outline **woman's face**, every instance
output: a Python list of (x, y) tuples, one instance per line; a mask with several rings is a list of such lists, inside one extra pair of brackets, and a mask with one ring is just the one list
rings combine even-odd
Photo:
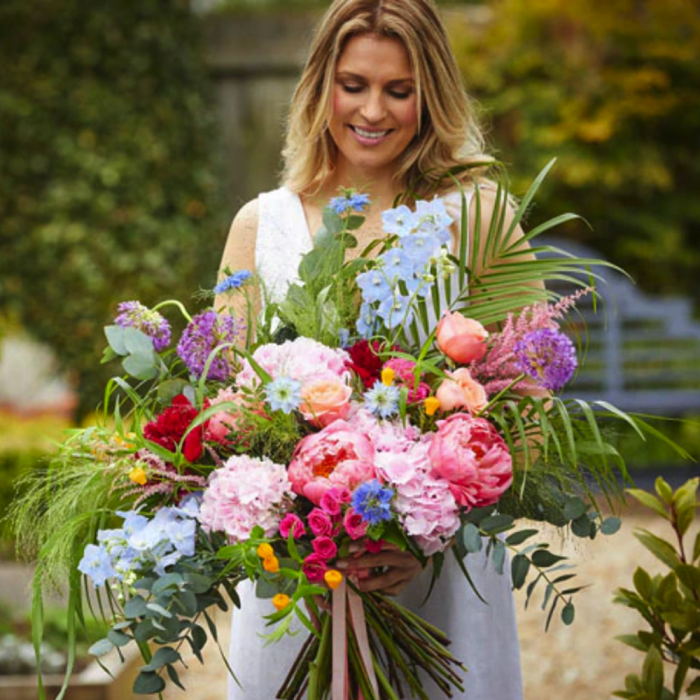
[(416, 135), (418, 125), (415, 81), (406, 49), (399, 39), (369, 35), (359, 35), (349, 39), (339, 59), (336, 70), (333, 94), (332, 114), (329, 123), (329, 131), (338, 149), (338, 168), (340, 172), (363, 176), (393, 173), (396, 162)]

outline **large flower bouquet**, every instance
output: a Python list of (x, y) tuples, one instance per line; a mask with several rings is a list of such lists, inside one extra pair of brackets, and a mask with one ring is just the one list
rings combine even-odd
[[(526, 595), (543, 588), (548, 625), (558, 604), (565, 624), (574, 619), (572, 568), (544, 542), (532, 543), (537, 530), (517, 527), (524, 518), (546, 521), (584, 538), (616, 531), (620, 521), (602, 517), (593, 496), (614, 497), (626, 468), (600, 425), (611, 417), (629, 423), (642, 435), (654, 429), (606, 404), (592, 405), (556, 396), (576, 370), (576, 349), (560, 326), (580, 294), (595, 293), (587, 261), (560, 254), (526, 259), (513, 234), (545, 174), (541, 174), (512, 217), (507, 216), (508, 193), (500, 183), (486, 236), (478, 187), (470, 206), (464, 194), (455, 217), (461, 233), (457, 250), (451, 245), (452, 216), (442, 199), (404, 204), (382, 214), (386, 236), (352, 258), (367, 196), (348, 191), (331, 201), (313, 248), (300, 262), (297, 280), (282, 299), (266, 299), (260, 314), (253, 313), (255, 278), (245, 271), (228, 272), (215, 288), (216, 304), (192, 317), (180, 302), (166, 302), (151, 310), (137, 302), (121, 303), (114, 325), (107, 327), (105, 361), (120, 360), (124, 373), (108, 382), (98, 425), (72, 432), (45, 473), (36, 478), (12, 512), (23, 550), (38, 552), (34, 615), (39, 652), (42, 589), (68, 574), (70, 631), (73, 636), (88, 604), (113, 623), (109, 635), (92, 646), (96, 657), (135, 642), (147, 661), (134, 683), (136, 693), (159, 693), (169, 679), (177, 685), (183, 645), (200, 658), (209, 637), (218, 638), (210, 606), (240, 605), (237, 584), (253, 580), (257, 596), (268, 600), (271, 642), (302, 625), (309, 634), (277, 697), (390, 699), (402, 696), (404, 686), (416, 697), (428, 698), (421, 679), (428, 676), (447, 696), (459, 685), (463, 659), (454, 659), (444, 634), (387, 594), (363, 592), (362, 580), (379, 572), (347, 566), (354, 557), (392, 547), (409, 553), (439, 578), (445, 556), (454, 556), (469, 580), (469, 555), (484, 549), (502, 574), (511, 551), (509, 570), (516, 589), (530, 580)], [(187, 325), (175, 345), (165, 308), (183, 314)], [(566, 279), (580, 291), (560, 298), (542, 284)], [(574, 216), (564, 215), (526, 234), (527, 241)], [(533, 254), (558, 252), (533, 244)], [(88, 579), (97, 594), (86, 594)]]

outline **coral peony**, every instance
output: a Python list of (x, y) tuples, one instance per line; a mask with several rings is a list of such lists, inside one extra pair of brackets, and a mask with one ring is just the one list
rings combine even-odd
[(473, 379), (469, 371), (465, 368), (460, 368), (455, 371), (446, 373), (450, 378), (443, 381), (437, 391), (436, 396), (442, 411), (448, 411), (460, 408), (466, 408), (471, 414), (481, 412), (489, 402), (484, 388), (480, 383)]
[(460, 312), (451, 312), (445, 314), (438, 324), (436, 331), (436, 341), (439, 349), (452, 360), (461, 364), (465, 364), (479, 360), (484, 356), (487, 350), (486, 340), (489, 334), (480, 322), (464, 317)]
[(300, 411), (305, 419), (318, 427), (324, 427), (338, 419), (346, 419), (350, 411), (350, 399), (352, 392), (352, 388), (335, 377), (330, 379), (323, 379), (306, 385), (301, 392), (302, 401)]
[(460, 413), (438, 422), (438, 429), (429, 446), (428, 455), (435, 475), (445, 479), (458, 504), (469, 508), (493, 505), (512, 482), (512, 459), (506, 444), (490, 422), (482, 418), (475, 418), (467, 414)]
[(326, 492), (336, 486), (346, 486), (351, 492), (361, 483), (374, 477), (373, 461), (375, 452), (374, 447), (367, 436), (357, 431), (343, 420), (337, 420), (319, 432), (303, 438), (296, 447), (289, 466), (288, 473), (294, 491), (318, 505)]

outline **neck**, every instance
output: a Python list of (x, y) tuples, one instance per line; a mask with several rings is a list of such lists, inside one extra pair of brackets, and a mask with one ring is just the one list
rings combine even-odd
[(391, 172), (382, 173), (356, 169), (344, 168), (339, 166), (323, 186), (323, 195), (329, 198), (338, 194), (339, 188), (352, 188), (360, 192), (368, 194), (372, 202), (380, 205), (383, 209), (390, 208), (396, 196), (402, 190), (393, 179)]

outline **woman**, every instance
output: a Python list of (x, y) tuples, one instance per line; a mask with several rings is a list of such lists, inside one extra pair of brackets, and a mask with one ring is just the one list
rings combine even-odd
[[(432, 0), (335, 0), (323, 18), (291, 105), (286, 145), (284, 186), (245, 205), (233, 221), (221, 268), (257, 270), (273, 297), (281, 296), (295, 274), (300, 256), (312, 247), (311, 233), (320, 228), (323, 206), (343, 187), (353, 187), (370, 195), (372, 203), (364, 227), (358, 232), (359, 250), (372, 240), (383, 235), (380, 215), (409, 184), (420, 197), (437, 190), (457, 204), (458, 200), (422, 174), (442, 172), (458, 164), (488, 162), (471, 104), (465, 93), (449, 42)], [(463, 697), (472, 700), (518, 700), (522, 697), (517, 636), (509, 577), (498, 575), (484, 558), (471, 554), (468, 562), (475, 584), (488, 603), (480, 602), (450, 556), (429, 601), (421, 607), (431, 577), (410, 555), (389, 549), (337, 564), (348, 572), (361, 568), (380, 573), (365, 580), (362, 588), (400, 595), (401, 600), (448, 633), (453, 642), (452, 652), (469, 667)], [(272, 700), (301, 644), (304, 633), (265, 648), (258, 635), (265, 632), (263, 617), (268, 607), (250, 589), (243, 591), (243, 609), (234, 613), (230, 660), (242, 686), (230, 685), (230, 699)], [(470, 173), (482, 177), (482, 220), (488, 221), (494, 199), (479, 169)], [(436, 698), (440, 695), (426, 680), (426, 687)]]

